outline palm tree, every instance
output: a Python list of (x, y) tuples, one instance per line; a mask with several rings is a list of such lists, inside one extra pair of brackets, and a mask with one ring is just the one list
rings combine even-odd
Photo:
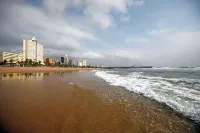
[(13, 62), (13, 59), (10, 59), (10, 64), (14, 63)]
[(26, 59), (25, 61), (25, 65), (28, 65), (29, 61), (29, 59)]
[(4, 60), (4, 65), (8, 64), (7, 63), (7, 60)]
[(25, 63), (25, 61), (21, 61), (20, 64), (20, 65), (24, 67)]
[(39, 63), (35, 62), (32, 64), (37, 67), (39, 65), (37, 64)]
[(41, 61), (37, 62), (39, 63), (39, 66), (41, 66)]
[(29, 65), (33, 65), (31, 64), (33, 63), (31, 59), (29, 61)]

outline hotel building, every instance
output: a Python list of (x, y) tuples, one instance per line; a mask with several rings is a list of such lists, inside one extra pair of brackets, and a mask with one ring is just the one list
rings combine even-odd
[(30, 60), (35, 61), (37, 62), (41, 61), (42, 64), (43, 62), (43, 45), (42, 45), (39, 43), (38, 42), (34, 36), (32, 39), (28, 40), (23, 40), (23, 54), (24, 58), (23, 56), (24, 61), (27, 59), (32, 59)]
[(67, 56), (68, 55), (62, 55), (61, 58), (61, 63), (66, 65), (67, 63), (68, 65), (69, 60)]
[(86, 67), (87, 65), (87, 64), (86, 60), (83, 60), (82, 62), (82, 66)]
[(43, 58), (45, 59), (43, 60), (46, 66), (47, 64), (48, 66), (51, 65), (56, 65), (57, 62), (55, 58), (51, 58), (45, 57), (47, 58)]
[[(19, 56), (20, 57), (22, 57), (18, 55), (20, 54), (11, 53), (7, 52), (0, 52), (0, 62), (4, 62), (5, 59), (7, 62), (7, 63), (11, 63), (10, 61), (11, 61), (11, 58), (13, 62), (12, 63), (18, 63), (16, 62), (21, 60), (19, 60)], [(22, 58), (20, 58), (20, 59), (21, 59)]]
[(72, 66), (77, 66), (77, 62), (76, 58), (73, 58), (72, 61)]
[(82, 67), (82, 62), (80, 62), (82, 61), (78, 62), (78, 66), (81, 67)]

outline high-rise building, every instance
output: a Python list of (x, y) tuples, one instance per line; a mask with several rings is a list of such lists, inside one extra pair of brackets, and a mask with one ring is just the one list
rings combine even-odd
[(80, 62), (82, 61), (78, 62), (78, 66), (81, 67), (82, 67), (82, 62)]
[(83, 60), (82, 62), (82, 66), (86, 67), (87, 65), (87, 64), (86, 60)]
[(43, 45), (42, 45), (39, 43), (38, 42), (34, 36), (32, 39), (28, 40), (23, 40), (23, 51), (24, 61), (27, 59), (32, 59), (30, 60), (35, 61), (37, 62), (41, 61), (42, 64), (43, 62)]
[(69, 63), (69, 59), (68, 59), (67, 55), (62, 55), (61, 58), (61, 63), (66, 65), (67, 64)]
[(47, 65), (56, 65), (57, 62), (55, 58), (51, 58), (45, 57), (47, 58), (43, 58), (45, 59), (43, 60), (46, 66)]
[(72, 66), (77, 66), (77, 61), (74, 57), (72, 60)]
[(17, 63), (18, 60), (19, 62), (19, 57), (18, 59), (19, 55), (19, 54), (12, 53), (6, 52), (0, 52), (0, 62), (4, 62), (5, 59), (8, 63), (11, 63), (12, 60), (12, 63)]

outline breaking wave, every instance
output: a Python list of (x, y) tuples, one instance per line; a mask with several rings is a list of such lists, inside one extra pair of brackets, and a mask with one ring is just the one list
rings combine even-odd
[(146, 75), (142, 72), (132, 72), (126, 75), (123, 75), (112, 73), (108, 71), (97, 71), (96, 70), (95, 75), (103, 79), (111, 85), (115, 86), (119, 86), (123, 87), (128, 90), (137, 93), (142, 94), (147, 97), (154, 99), (169, 106), (175, 110), (183, 114), (188, 117), (192, 118), (193, 120), (200, 121), (200, 79), (175, 78), (168, 78), (155, 76), (148, 76)]

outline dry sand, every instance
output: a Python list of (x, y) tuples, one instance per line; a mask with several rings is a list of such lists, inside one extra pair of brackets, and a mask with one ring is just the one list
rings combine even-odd
[[(3, 74), (0, 83), (0, 124), (5, 130), (11, 133), (148, 133), (146, 132), (159, 133), (171, 132), (176, 133), (187, 133), (194, 132), (185, 120), (174, 116), (171, 112), (163, 110), (162, 108), (154, 106), (149, 100), (144, 100), (134, 96), (133, 94), (126, 91), (110, 88), (99, 80), (91, 76), (87, 76), (87, 72), (75, 72), (69, 73), (40, 74), (32, 75), (20, 74)], [(24, 77), (26, 78), (14, 78), (16, 77)], [(87, 84), (92, 87), (87, 88)], [(41, 78), (33, 78), (38, 76)], [(124, 100), (119, 97), (125, 98)], [(85, 86), (83, 88), (79, 86)], [(76, 83), (78, 84), (71, 84)]]
[(21, 72), (25, 73), (28, 72), (26, 73), (35, 72), (63, 72), (72, 71), (87, 70), (93, 70), (96, 68), (67, 68), (51, 67), (0, 67), (0, 72), (7, 73), (23, 73)]

